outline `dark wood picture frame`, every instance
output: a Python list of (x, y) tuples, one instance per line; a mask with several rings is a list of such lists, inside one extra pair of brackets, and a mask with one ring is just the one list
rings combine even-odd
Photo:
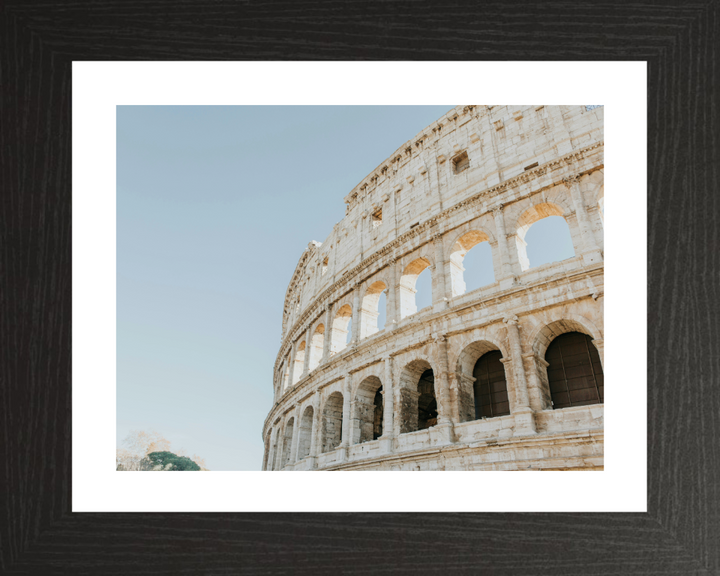
[[(720, 44), (718, 2), (643, 0), (632, 3), (519, 2), (446, 4), (369, 2), (356, 4), (148, 0), (144, 3), (97, 0), (23, 2), (10, 0), (0, 6), (0, 196), (3, 202), (0, 283), (2, 358), (0, 365), (0, 574), (113, 574), (416, 573), (565, 575), (720, 574), (720, 356), (714, 348), (719, 331), (718, 230), (720, 151)], [(648, 513), (446, 514), (83, 514), (71, 512), (71, 112), (72, 60), (261, 60), (644, 60), (648, 65)]]

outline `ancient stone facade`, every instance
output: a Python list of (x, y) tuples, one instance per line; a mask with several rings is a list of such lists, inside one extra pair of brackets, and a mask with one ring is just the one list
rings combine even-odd
[[(264, 470), (452, 470), (603, 469), (603, 108), (587, 106), (477, 106), (458, 106), (406, 143), (345, 196), (346, 214), (323, 243), (311, 242), (301, 257), (287, 290), (282, 325), (282, 342), (274, 368), (275, 403), (263, 426)], [(575, 257), (530, 269), (524, 235), (537, 220), (561, 215), (570, 230)], [(495, 282), (466, 293), (463, 260), (467, 251), (484, 241), (490, 244)], [(428, 267), (432, 274), (432, 305), (417, 311), (415, 301), (415, 280)], [(385, 327), (377, 330), (378, 304), (382, 292), (387, 296)]]

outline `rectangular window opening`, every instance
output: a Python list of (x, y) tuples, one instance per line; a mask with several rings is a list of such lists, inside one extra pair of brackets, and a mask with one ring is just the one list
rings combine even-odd
[(383, 209), (379, 208), (372, 215), (372, 222), (373, 228), (376, 228), (382, 224), (382, 210)]
[(469, 168), (469, 158), (467, 152), (463, 152), (457, 156), (452, 160), (454, 173), (457, 174)]

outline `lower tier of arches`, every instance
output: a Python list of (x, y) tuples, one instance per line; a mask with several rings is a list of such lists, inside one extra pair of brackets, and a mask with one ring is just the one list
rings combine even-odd
[(604, 361), (602, 276), (594, 269), (588, 269), (581, 274), (508, 293), (505, 299), (454, 307), (437, 314), (427, 314), (411, 325), (403, 326), (344, 353), (331, 364), (306, 377), (273, 408), (264, 428), (264, 470), (298, 469), (298, 463), (311, 458), (315, 470), (329, 467), (328, 454), (342, 454), (349, 460), (372, 458), (370, 452), (392, 455), (448, 445), (492, 441), (562, 432), (601, 429), (604, 397), (603, 366)]

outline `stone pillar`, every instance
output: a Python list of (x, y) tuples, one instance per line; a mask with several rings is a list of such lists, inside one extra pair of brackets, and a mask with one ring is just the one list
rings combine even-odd
[(454, 441), (454, 436), (453, 432), (454, 424), (457, 420), (457, 416), (452, 406), (448, 377), (447, 341), (445, 335), (439, 334), (434, 336), (434, 343), (436, 363), (437, 370), (434, 374), (438, 408), (438, 421), (437, 428), (444, 431), (444, 436), (446, 440), (450, 442)]
[(311, 436), (310, 456), (315, 459), (319, 454), (321, 449), (320, 444), (322, 421), (322, 416), (321, 409), (322, 405), (320, 392), (316, 391), (313, 405), (314, 411), (313, 422), (314, 420)]
[(507, 287), (512, 284), (514, 280), (514, 276), (507, 239), (503, 213), (503, 205), (501, 204), (493, 210), (498, 246), (500, 254), (501, 268), (501, 276), (497, 279), (501, 284), (502, 287)]
[(526, 372), (529, 376), (528, 383), (529, 404), (533, 411), (540, 411), (552, 407), (549, 391), (543, 384), (539, 376), (539, 369), (548, 367), (548, 362), (541, 358), (535, 352), (523, 355)]
[(389, 263), (388, 267), (389, 269), (388, 280), (389, 282), (387, 298), (388, 303), (386, 321), (386, 329), (394, 329), (400, 320), (400, 305), (398, 288), (397, 269), (397, 258), (392, 258)]
[(516, 428), (515, 433), (519, 435), (536, 434), (532, 410), (529, 403), (529, 397), (523, 362), (518, 318), (514, 316), (504, 318), (507, 328), (508, 338), (510, 345), (510, 353), (514, 376), (513, 381), (513, 394), (511, 400), (511, 412), (515, 417)]
[(441, 310), (447, 307), (449, 299), (446, 288), (446, 269), (442, 238), (442, 234), (438, 233), (433, 236), (435, 259), (435, 264), (434, 271), (435, 275), (434, 282), (436, 290), (433, 290), (433, 308), (436, 310)]
[(313, 326), (309, 325), (306, 332), (305, 343), (305, 352), (303, 366), (302, 374), (300, 378), (301, 379), (305, 378), (309, 372), (310, 357), (311, 347), (311, 337), (312, 339), (311, 328)]
[(563, 183), (570, 193), (577, 218), (583, 244), (581, 251), (584, 261), (588, 264), (602, 262), (602, 254), (596, 242), (593, 229), (592, 224), (586, 210), (584, 200), (579, 185), (580, 176), (574, 175), (563, 179)]
[(272, 436), (272, 428), (266, 435), (264, 441), (264, 452), (263, 461), (261, 469), (265, 472), (267, 469), (271, 448)]
[(380, 439), (382, 448), (386, 452), (393, 452), (394, 424), (394, 387), (392, 377), (392, 357), (388, 355), (384, 359), (383, 400), (383, 433)]
[(295, 412), (294, 419), (293, 434), (290, 455), (290, 460), (289, 465), (295, 465), (297, 458), (297, 454), (299, 442), (300, 432), (300, 404), (295, 402)]
[(354, 288), (353, 296), (352, 319), (352, 326), (351, 345), (357, 345), (359, 338), (360, 330), (359, 332), (360, 324), (360, 312), (359, 299), (360, 285), (356, 284)]
[(267, 464), (266, 465), (266, 470), (273, 471), (273, 465), (275, 454), (275, 445), (277, 440), (276, 437), (276, 431), (273, 427), (270, 432), (270, 444)]
[(289, 370), (288, 385), (288, 389), (295, 385), (296, 354), (298, 345), (296, 339), (292, 343), (289, 358)]
[(341, 446), (347, 451), (347, 449), (350, 445), (350, 430), (351, 408), (351, 399), (352, 377), (348, 372), (344, 377), (343, 394), (343, 410), (342, 433), (342, 437)]
[(323, 364), (327, 362), (328, 360), (331, 347), (332, 337), (332, 312), (333, 306), (332, 304), (328, 304), (325, 311), (325, 327), (323, 343), (323, 351), (322, 358), (320, 363)]
[(402, 388), (401, 381), (399, 380), (394, 383), (393, 390), (393, 435), (396, 439), (401, 433), (401, 415), (402, 405), (401, 392)]

